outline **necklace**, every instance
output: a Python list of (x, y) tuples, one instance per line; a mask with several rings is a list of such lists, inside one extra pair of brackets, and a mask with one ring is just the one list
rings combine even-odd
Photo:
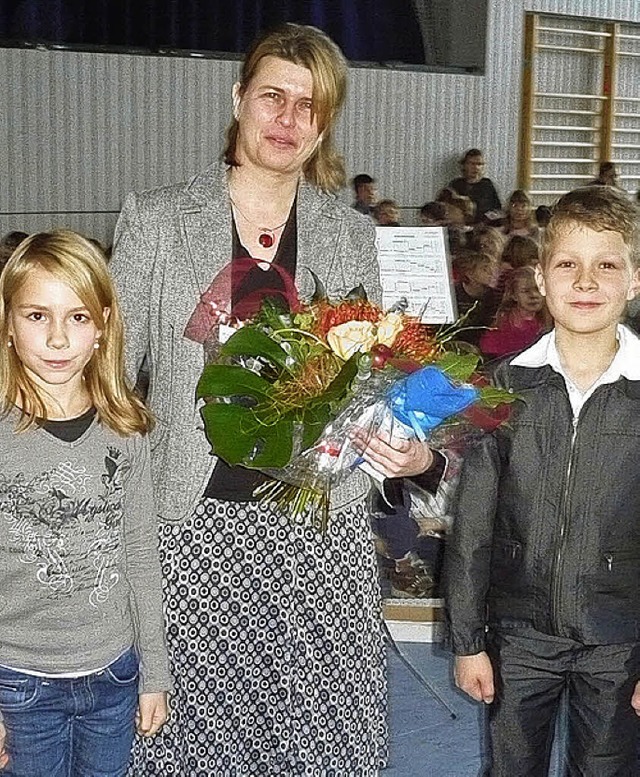
[(261, 227), (246, 216), (233, 199), (229, 197), (231, 203), (233, 207), (242, 217), (246, 222), (259, 230), (258, 242), (263, 248), (268, 249), (272, 248), (275, 242), (276, 232), (286, 225), (290, 214), (281, 224), (273, 228)]

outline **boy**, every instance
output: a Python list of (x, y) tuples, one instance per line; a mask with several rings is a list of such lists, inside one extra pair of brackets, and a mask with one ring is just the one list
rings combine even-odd
[(537, 282), (554, 319), (555, 330), (498, 369), (497, 380), (519, 394), (510, 421), (468, 451), (454, 505), (455, 526), (448, 543), (446, 597), (457, 685), (474, 699), (488, 703), (492, 777), (540, 777), (548, 772), (555, 720), (562, 694), (568, 700), (567, 774), (584, 777), (631, 777), (639, 772), (636, 752), (640, 696), (640, 480), (636, 469), (640, 456), (640, 339), (617, 322), (640, 287), (638, 209), (614, 189), (582, 188), (563, 196), (557, 204), (544, 238), (541, 262), (536, 269)]

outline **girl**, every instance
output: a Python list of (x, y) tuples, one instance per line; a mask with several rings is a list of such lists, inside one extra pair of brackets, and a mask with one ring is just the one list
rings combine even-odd
[(161, 589), (146, 433), (152, 424), (148, 412), (123, 382), (122, 321), (104, 258), (94, 244), (70, 231), (34, 234), (19, 244), (0, 277), (0, 634), (0, 763), (7, 777), (116, 777), (126, 772), (136, 722), (141, 735), (152, 736), (166, 719), (166, 692), (170, 686), (162, 616)]
[(496, 314), (494, 328), (484, 331), (480, 338), (480, 349), (484, 355), (492, 358), (505, 356), (522, 350), (533, 343), (548, 327), (548, 317), (543, 298), (537, 287), (533, 267), (526, 266), (515, 269), (508, 274), (505, 284), (504, 296)]
[(513, 192), (510, 197), (507, 206), (507, 214), (504, 229), (504, 233), (508, 236), (518, 235), (531, 238), (535, 240), (539, 240), (539, 229), (536, 222), (530, 198), (524, 190), (518, 189)]

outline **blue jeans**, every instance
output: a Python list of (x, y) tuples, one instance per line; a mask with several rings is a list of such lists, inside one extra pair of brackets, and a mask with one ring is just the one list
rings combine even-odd
[(138, 660), (134, 650), (130, 649), (104, 670), (85, 677), (70, 679), (39, 678), (0, 667), (0, 707), (7, 732), (6, 741), (9, 763), (5, 770), (0, 772), (1, 777), (120, 777), (126, 773), (132, 744), (138, 698)]

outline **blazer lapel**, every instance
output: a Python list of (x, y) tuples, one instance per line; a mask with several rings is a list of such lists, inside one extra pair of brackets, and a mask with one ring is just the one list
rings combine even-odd
[(179, 212), (181, 235), (198, 298), (206, 290), (217, 273), (231, 260), (232, 244), (232, 227), (231, 212), (228, 202), (223, 166), (212, 166), (187, 184)]
[(341, 266), (337, 266), (337, 251), (343, 224), (332, 205), (333, 199), (317, 191), (310, 185), (303, 181), (299, 187), (297, 212), (298, 226), (298, 246), (296, 280), (297, 287), (302, 298), (309, 298), (314, 290), (314, 282), (308, 270), (312, 270), (325, 284), (329, 293), (332, 287), (339, 287), (344, 285)]

